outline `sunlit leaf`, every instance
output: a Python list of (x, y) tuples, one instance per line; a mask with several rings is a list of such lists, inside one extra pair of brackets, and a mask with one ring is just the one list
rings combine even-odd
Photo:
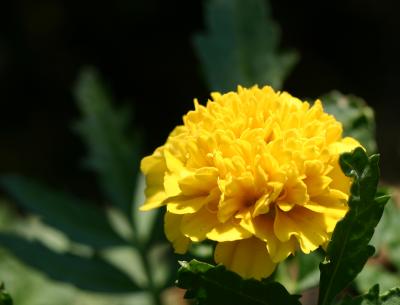
[(258, 85), (270, 85), (277, 89), (281, 88), (286, 77), (299, 58), (296, 52), (279, 52), (280, 32), (279, 28), (271, 17), (271, 10), (267, 1), (259, 0), (210, 0), (205, 2), (205, 15), (206, 33), (195, 35), (194, 40), (197, 54), (201, 62), (210, 89), (225, 92), (236, 89), (237, 85), (249, 86)]
[(113, 231), (104, 212), (94, 205), (78, 199), (69, 194), (52, 190), (40, 184), (25, 178), (16, 176), (5, 176), (1, 178), (0, 183), (4, 188), (16, 201), (20, 205), (41, 217), (42, 221), (55, 228), (59, 229), (74, 241), (96, 247), (102, 247), (126, 244), (126, 242)]
[(197, 300), (199, 305), (290, 305), (300, 305), (297, 295), (290, 295), (286, 289), (279, 283), (267, 280), (259, 281), (251, 279), (245, 280), (235, 273), (226, 270), (222, 265), (214, 266), (194, 260), (190, 262), (181, 262), (182, 266), (178, 272), (177, 286), (187, 290), (185, 294), (185, 298)]
[(161, 240), (165, 241), (165, 237), (163, 231), (163, 225), (164, 211), (161, 209), (154, 209), (149, 211), (143, 212), (139, 211), (139, 207), (145, 202), (145, 187), (146, 185), (144, 176), (140, 174), (138, 179), (135, 191), (135, 195), (133, 201), (134, 205), (133, 218), (136, 225), (136, 237), (139, 242), (146, 245), (146, 247), (150, 246), (152, 243), (157, 242)]
[(333, 233), (331, 242), (329, 243), (326, 255), (326, 261), (320, 265), (321, 274), (320, 281), (320, 286), (319, 305), (326, 305), (331, 304), (337, 294), (343, 290), (357, 275), (361, 271), (369, 257), (373, 255), (375, 249), (368, 244), (372, 237), (374, 230), (382, 215), (385, 205), (389, 198), (388, 196), (375, 197), (379, 178), (378, 155), (374, 155), (368, 158), (363, 149), (357, 148), (351, 153), (346, 153), (340, 156), (340, 164), (344, 173), (348, 176), (353, 178), (353, 182), (351, 188), (351, 195), (349, 199), (349, 211), (343, 219), (339, 221)]
[(96, 256), (88, 258), (67, 253), (58, 253), (51, 250), (38, 242), (31, 242), (15, 235), (0, 233), (0, 245), (8, 249), (19, 259), (25, 263), (43, 272), (55, 280), (70, 283), (82, 289), (99, 292), (118, 293), (129, 293), (141, 290), (130, 278), (121, 271), (100, 258)]

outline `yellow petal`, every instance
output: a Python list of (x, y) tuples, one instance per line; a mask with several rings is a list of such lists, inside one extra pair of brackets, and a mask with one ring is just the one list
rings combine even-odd
[(207, 234), (219, 223), (215, 213), (209, 210), (207, 206), (200, 209), (197, 213), (183, 215), (181, 226), (181, 231), (185, 236), (189, 237), (192, 241), (199, 242), (205, 239)]
[(281, 210), (287, 212), (285, 211), (290, 211), (295, 205), (295, 203), (294, 202), (280, 201), (276, 203), (278, 204), (278, 205)]
[(256, 201), (253, 212), (253, 217), (255, 217), (261, 214), (267, 214), (270, 208), (270, 203), (276, 200), (277, 196), (278, 197), (282, 190), (283, 184), (279, 182), (269, 182), (267, 185), (269, 189), (269, 191), (262, 196)]
[(216, 226), (207, 234), (207, 238), (216, 241), (224, 242), (225, 241), (232, 241), (247, 238), (251, 236), (252, 234), (248, 231), (246, 230), (238, 224), (237, 224), (232, 221), (227, 222)]
[(218, 188), (214, 188), (208, 195), (202, 196), (189, 196), (179, 195), (174, 197), (168, 198), (165, 202), (167, 205), (167, 210), (172, 213), (177, 214), (189, 214), (197, 212), (201, 208), (211, 203), (215, 203), (218, 201), (220, 193)]
[(188, 196), (193, 195), (202, 194), (206, 194), (217, 185), (218, 171), (215, 167), (204, 167), (197, 170), (192, 174), (186, 176), (182, 179), (179, 180), (179, 186), (183, 194)]
[(330, 145), (329, 146), (329, 150), (332, 155), (339, 155), (345, 152), (349, 152), (353, 150), (357, 147), (362, 147), (360, 143), (356, 140), (355, 139), (350, 137), (345, 137), (347, 138), (344, 138), (340, 141), (335, 142)]
[(339, 165), (338, 159), (336, 159), (333, 164), (333, 168), (331, 171), (328, 175), (332, 180), (331, 185), (330, 183), (330, 188), (339, 190), (340, 191), (346, 194), (349, 194), (350, 190), (351, 183), (351, 179), (349, 177), (345, 176)]
[(190, 243), (190, 239), (183, 235), (180, 229), (180, 224), (183, 216), (166, 212), (164, 219), (164, 230), (167, 238), (173, 245), (175, 252), (180, 254), (184, 254), (187, 250)]
[(293, 236), (295, 236), (299, 242), (301, 250), (305, 253), (309, 253), (317, 248), (329, 238), (323, 218), (320, 213), (316, 213), (302, 207), (297, 207), (288, 212), (283, 212), (278, 208), (276, 208), (276, 212), (274, 226), (274, 230), (275, 234), (280, 241), (288, 241)]
[(221, 242), (217, 244), (214, 255), (215, 261), (224, 265), (228, 269), (237, 273), (244, 278), (250, 278), (261, 279), (267, 277), (272, 274), (276, 266), (272, 261), (265, 246), (265, 243), (256, 238), (251, 238), (230, 242)]
[(275, 240), (274, 251), (271, 251), (271, 243), (273, 239), (270, 239), (270, 245), (269, 247), (267, 243), (267, 249), (269, 250), (271, 258), (273, 262), (278, 263), (284, 260), (290, 255), (295, 253), (298, 243), (295, 237), (291, 237), (288, 241), (284, 242), (279, 241), (277, 238)]
[(241, 219), (240, 224), (241, 226), (261, 240), (265, 242), (269, 253), (272, 260), (277, 263), (287, 258), (289, 255), (294, 253), (297, 245), (295, 238), (291, 238), (287, 241), (281, 242), (275, 235), (273, 226), (274, 222), (273, 218), (265, 215), (261, 215), (254, 218), (250, 217), (251, 213), (250, 212)]
[(161, 206), (165, 205), (163, 202), (166, 198), (167, 197), (164, 191), (162, 189), (161, 191), (159, 187), (147, 187), (145, 191), (146, 196), (146, 200), (142, 206), (140, 206), (139, 210), (143, 211), (147, 211), (152, 209), (161, 207)]
[(141, 168), (142, 172), (146, 175), (146, 184), (147, 186), (145, 190), (146, 200), (144, 204), (140, 208), (141, 211), (145, 211), (163, 206), (163, 202), (167, 196), (166, 196), (163, 183), (164, 175), (166, 168), (165, 162), (161, 154), (162, 149), (158, 148), (153, 155), (143, 158), (141, 162)]
[(270, 198), (271, 194), (270, 193), (266, 193), (260, 197), (256, 202), (254, 208), (253, 214), (252, 216), (254, 217), (261, 214), (265, 214), (269, 212), (270, 208), (270, 202), (271, 202)]
[(307, 193), (307, 187), (305, 183), (301, 179), (296, 177), (297, 178), (290, 178), (284, 186), (284, 190), (277, 200), (278, 205), (282, 211), (289, 211), (296, 205), (304, 205), (308, 201), (309, 197)]
[(207, 196), (194, 197), (176, 196), (175, 197), (169, 198), (166, 200), (167, 206), (167, 210), (172, 213), (177, 214), (183, 214), (194, 213), (196, 212), (208, 202)]
[(164, 178), (164, 182), (163, 187), (164, 185), (165, 192), (169, 198), (170, 197), (177, 196), (181, 191), (179, 187), (179, 183), (178, 182), (179, 178), (177, 175), (173, 174), (165, 174)]
[[(164, 158), (162, 156), (162, 149), (158, 148), (153, 154), (142, 159), (140, 167), (141, 167), (141, 170), (148, 180), (148, 175), (157, 176), (158, 176), (160, 181), (164, 177), (164, 173), (166, 169), (166, 166)], [(149, 180), (150, 184), (154, 183), (155, 182), (151, 179)]]
[(332, 182), (332, 178), (324, 175), (325, 170), (323, 162), (319, 160), (308, 160), (304, 162), (305, 172), (306, 177), (304, 181), (307, 186), (307, 191), (310, 196), (315, 196), (321, 194), (328, 186)]
[(165, 160), (167, 169), (172, 173), (178, 173), (184, 170), (185, 170), (184, 165), (181, 160), (180, 160), (174, 155), (166, 149), (165, 148), (163, 152), (164, 154)]
[(243, 203), (241, 198), (237, 198), (236, 197), (224, 200), (219, 203), (218, 212), (218, 218), (220, 222), (225, 222), (229, 220), (234, 214), (242, 208), (244, 204)]
[(343, 218), (347, 211), (348, 211), (348, 207), (342, 204), (332, 205), (325, 205), (310, 201), (303, 207), (305, 208), (318, 213), (322, 213), (324, 214), (326, 213), (333, 216), (334, 217)]

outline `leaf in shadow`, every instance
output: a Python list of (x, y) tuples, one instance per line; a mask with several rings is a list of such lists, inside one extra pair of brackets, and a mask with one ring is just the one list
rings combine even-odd
[(129, 112), (125, 109), (117, 110), (113, 108), (112, 99), (104, 87), (98, 74), (94, 69), (86, 68), (81, 73), (75, 87), (75, 94), (78, 106), (82, 114), (80, 121), (76, 125), (76, 129), (84, 141), (88, 148), (89, 154), (86, 161), (88, 166), (97, 173), (101, 189), (109, 201), (117, 207), (131, 220), (133, 190), (135, 183), (139, 167), (139, 138), (138, 133), (128, 133), (128, 127), (131, 120)]
[(25, 263), (43, 272), (55, 280), (70, 283), (82, 289), (99, 292), (116, 293), (133, 293), (141, 289), (124, 273), (99, 257), (93, 257), (89, 258), (66, 253), (58, 253), (51, 250), (38, 242), (32, 242), (15, 235), (10, 234), (0, 233), (0, 245), (8, 249), (18, 258)]
[(55, 191), (37, 183), (25, 178), (17, 176), (3, 176), (0, 180), (0, 184), (16, 201), (20, 205), (41, 217), (43, 222), (60, 230), (65, 233), (68, 237), (77, 242), (89, 245), (96, 248), (120, 245), (127, 243), (113, 231), (104, 212), (94, 205), (75, 198), (69, 194)]
[(332, 115), (343, 124), (343, 132), (345, 136), (350, 136), (356, 139), (370, 152), (376, 152), (377, 146), (375, 136), (375, 118), (373, 109), (369, 107), (363, 99), (354, 95), (345, 95), (337, 91), (333, 91), (326, 94), (321, 97), (324, 106), (324, 110)]
[(210, 89), (224, 92), (235, 90), (238, 84), (243, 86), (264, 85), (270, 85), (276, 89), (280, 89), (287, 75), (298, 60), (298, 55), (294, 52), (279, 52), (280, 29), (271, 17), (271, 10), (267, 1), (259, 0), (210, 0), (205, 2), (205, 21), (208, 33), (199, 34), (194, 37), (195, 49), (201, 62)]

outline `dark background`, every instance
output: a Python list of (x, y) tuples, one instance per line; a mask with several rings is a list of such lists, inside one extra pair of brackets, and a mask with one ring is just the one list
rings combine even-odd
[[(118, 104), (128, 101), (136, 111), (132, 126), (143, 131), (145, 142), (143, 153), (149, 153), (157, 146), (162, 144), (171, 129), (180, 122), (182, 115), (191, 108), (193, 98), (197, 97), (204, 101), (209, 96), (191, 41), (193, 34), (204, 29), (202, 1), (130, 0), (100, 1), (39, 1), (14, 0), (0, 3), (0, 174), (14, 172), (39, 179), (48, 183), (88, 195), (94, 190), (93, 176), (82, 169), (81, 161), (86, 149), (72, 131), (71, 124), (80, 117), (72, 96), (72, 88), (81, 67), (91, 65), (98, 68), (116, 98)], [(376, 110), (379, 149), (382, 154), (382, 175), (385, 181), (396, 182), (400, 181), (400, 111), (398, 107), (400, 83), (400, 6), (397, 1), (372, 0), (326, 1), (301, 1), (275, 0), (271, 2), (274, 17), (282, 29), (282, 47), (297, 49), (301, 55), (301, 59), (283, 88), (298, 97), (316, 97), (332, 89), (361, 96)]]

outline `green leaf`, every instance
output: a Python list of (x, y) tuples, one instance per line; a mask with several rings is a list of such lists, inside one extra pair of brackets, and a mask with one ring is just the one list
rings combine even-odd
[(374, 230), (382, 215), (385, 205), (389, 198), (388, 196), (375, 197), (379, 178), (378, 155), (374, 155), (368, 158), (363, 149), (357, 148), (351, 153), (346, 153), (340, 156), (340, 164), (344, 173), (353, 179), (349, 201), (349, 210), (345, 217), (337, 224), (333, 233), (331, 241), (328, 246), (325, 262), (320, 265), (321, 276), (320, 277), (320, 286), (319, 305), (326, 305), (331, 304), (337, 294), (349, 284), (357, 275), (362, 269), (368, 259), (374, 252), (374, 248), (368, 244), (372, 237)]
[(88, 148), (89, 154), (87, 161), (88, 166), (97, 173), (101, 189), (110, 202), (122, 210), (125, 215), (131, 220), (133, 189), (139, 166), (139, 150), (138, 135), (133, 133), (131, 134), (127, 133), (128, 126), (131, 121), (130, 115), (125, 109), (117, 110), (112, 107), (112, 99), (101, 83), (99, 75), (93, 70), (88, 68), (83, 70), (80, 75), (75, 88), (75, 94), (78, 106), (82, 114), (82, 118), (77, 124), (77, 130)]
[[(12, 297), (14, 304), (23, 305), (94, 305), (129, 305), (133, 304), (148, 305), (152, 305), (151, 298), (143, 290), (136, 293), (128, 294), (107, 294), (99, 292), (85, 291), (77, 288), (72, 285), (61, 282), (55, 281), (44, 274), (23, 263), (19, 260), (9, 251), (5, 248), (0, 247), (0, 277), (7, 285), (7, 289)], [(28, 217), (15, 219), (18, 215), (10, 208), (6, 202), (0, 200), (0, 231), (9, 230), (18, 230), (18, 234), (21, 227), (31, 230), (36, 231), (36, 224), (43, 228), (33, 234), (29, 234), (29, 238), (36, 238), (53, 249), (65, 249), (68, 247), (60, 247), (49, 240), (45, 240), (41, 234), (49, 234), (51, 230), (47, 225), (46, 227)], [(137, 271), (140, 267), (140, 263), (133, 260), (131, 256), (123, 256), (111, 262), (128, 274), (142, 287), (146, 286), (146, 281), (142, 282), (130, 272), (130, 269)], [(103, 258), (105, 252), (117, 250), (122, 247), (113, 247), (101, 252)], [(108, 255), (105, 260), (110, 261)]]
[(4, 284), (2, 283), (0, 283), (0, 305), (13, 305), (13, 302), (10, 295), (6, 292), (4, 288)]
[(400, 305), (400, 288), (394, 288), (381, 295), (379, 293), (379, 285), (374, 285), (369, 291), (369, 292), (363, 295), (356, 297), (352, 299), (348, 298), (339, 303), (341, 305)]
[(352, 95), (345, 95), (337, 91), (333, 91), (324, 95), (320, 98), (323, 102), (324, 108), (325, 111), (335, 116), (343, 125), (344, 135), (353, 137), (359, 141), (370, 153), (376, 152), (377, 146), (375, 136), (375, 123), (374, 112), (372, 108), (370, 108), (362, 98)]
[(149, 211), (143, 212), (139, 211), (140, 206), (145, 202), (145, 192), (146, 184), (144, 175), (140, 174), (138, 178), (133, 203), (133, 209), (134, 207), (133, 216), (134, 222), (136, 226), (136, 237), (139, 243), (143, 244), (148, 249), (153, 243), (161, 241), (165, 241), (165, 238), (163, 226), (164, 220), (163, 222), (165, 212), (161, 209), (154, 209)]
[(267, 1), (259, 0), (210, 0), (205, 3), (205, 22), (208, 30), (207, 34), (199, 34), (194, 37), (195, 48), (204, 70), (210, 89), (224, 92), (235, 90), (237, 86), (269, 85), (279, 90), (290, 71), (298, 60), (298, 55), (294, 52), (279, 52), (280, 31), (278, 25), (271, 19), (271, 10)]
[(396, 202), (390, 200), (386, 206), (380, 225), (380, 229), (379, 234), (376, 239), (375, 243), (385, 248), (385, 252), (391, 262), (400, 270), (400, 237), (399, 233), (400, 229), (400, 209)]
[(400, 286), (400, 279), (399, 275), (393, 272), (386, 270), (384, 266), (376, 263), (367, 263), (361, 272), (357, 277), (355, 281), (357, 285), (358, 290), (362, 292), (368, 291), (368, 290), (373, 284), (379, 283), (380, 287), (384, 290), (390, 289), (394, 287)]
[(140, 289), (130, 278), (121, 271), (100, 258), (96, 256), (89, 258), (66, 253), (57, 253), (37, 242), (32, 242), (15, 235), (0, 233), (0, 245), (8, 249), (18, 258), (25, 263), (45, 273), (50, 277), (56, 280), (72, 284), (82, 289), (99, 292), (116, 293), (129, 293), (137, 291)]
[[(379, 223), (375, 229), (375, 232), (371, 240), (371, 244), (377, 249), (381, 249), (383, 247), (387, 247), (390, 242), (396, 240), (400, 242), (398, 235), (398, 231), (400, 228), (400, 211), (396, 204), (393, 200), (391, 197), (385, 207), (382, 217)], [(380, 187), (377, 192), (383, 195), (388, 195), (392, 193), (392, 190)], [(368, 288), (372, 286), (370, 284)]]
[(318, 267), (322, 259), (322, 257), (318, 250), (314, 252), (307, 254), (301, 252), (297, 253), (294, 257), (289, 258), (279, 264), (276, 274), (275, 280), (281, 283), (287, 288), (289, 292), (294, 293), (299, 293), (304, 291), (313, 287), (318, 287), (320, 274)]
[(54, 191), (44, 186), (25, 178), (16, 176), (4, 176), (0, 179), (0, 183), (4, 188), (20, 205), (41, 217), (43, 222), (60, 230), (65, 233), (68, 237), (77, 242), (89, 245), (93, 247), (104, 247), (127, 244), (126, 242), (115, 233), (112, 229), (105, 214), (95, 206), (82, 201), (66, 193)]
[(319, 282), (319, 273), (318, 266), (322, 259), (321, 254), (316, 251), (312, 253), (307, 254), (301, 253), (297, 253), (294, 258), (297, 263), (298, 267), (297, 283), (297, 287), (296, 292), (300, 292), (313, 287), (317, 287)]
[(282, 285), (276, 282), (270, 281), (259, 281), (252, 279), (245, 280), (235, 273), (226, 270), (222, 265), (214, 266), (194, 260), (190, 262), (182, 262), (178, 274), (177, 286), (188, 290), (185, 294), (185, 298), (190, 299), (196, 299), (199, 305), (267, 305), (300, 305), (297, 295), (290, 295)]

